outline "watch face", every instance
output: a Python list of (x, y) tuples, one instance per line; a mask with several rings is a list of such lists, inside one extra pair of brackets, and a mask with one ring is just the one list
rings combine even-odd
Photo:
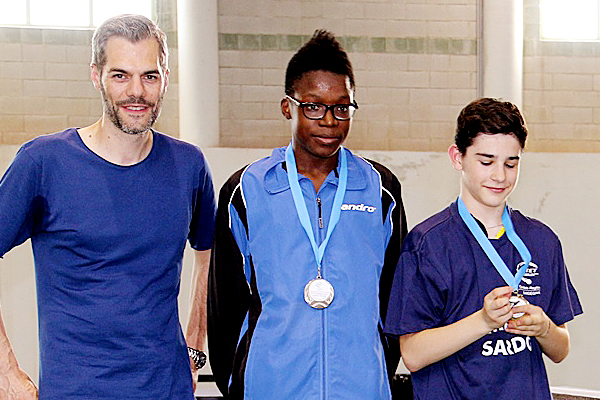
[(201, 368), (206, 364), (206, 360), (207, 358), (205, 353), (201, 351), (200, 350), (199, 359), (199, 368)]

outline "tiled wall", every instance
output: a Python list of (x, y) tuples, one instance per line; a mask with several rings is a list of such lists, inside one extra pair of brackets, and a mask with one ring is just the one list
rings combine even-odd
[[(316, 28), (326, 28), (339, 35), (354, 65), (357, 83), (357, 100), (360, 105), (348, 143), (350, 147), (363, 149), (444, 151), (450, 143), (456, 117), (461, 107), (477, 96), (476, 22), (477, 0), (428, 0), (314, 1), (262, 0), (242, 4), (234, 0), (219, 0), (221, 84), (221, 144), (225, 146), (248, 147), (267, 147), (284, 144), (290, 139), (288, 129), (279, 112), (279, 101), (283, 93), (284, 68), (294, 51)], [(525, 0), (524, 111), (532, 135), (527, 147), (529, 151), (564, 152), (600, 152), (600, 43), (552, 43), (539, 41), (539, 0)]]
[[(252, 1), (218, 0), (219, 15), (221, 147), (271, 147), (286, 144), (289, 139), (289, 128), (280, 113), (279, 102), (282, 97), (285, 68), (290, 58), (315, 29), (326, 28), (336, 34), (348, 52), (355, 69), (357, 88), (356, 98), (360, 106), (347, 145), (355, 149), (445, 151), (451, 140), (456, 117), (461, 108), (477, 95), (476, 18), (478, 0), (357, 0), (353, 1), (289, 0), (258, 0)], [(0, 28), (0, 143), (18, 144), (41, 133), (56, 131), (68, 126), (84, 126), (96, 120), (101, 112), (101, 102), (89, 79), (89, 31)], [(539, 41), (538, 0), (525, 0), (524, 112), (532, 134), (527, 150), (553, 152), (600, 152), (600, 43), (549, 43)], [(172, 52), (170, 85), (162, 115), (157, 125), (159, 130), (178, 136), (177, 68), (175, 0), (157, 0), (161, 26), (168, 32)]]
[[(360, 105), (348, 143), (350, 147), (366, 149), (446, 150), (448, 134), (452, 132), (452, 121), (462, 106), (475, 96), (475, 65), (476, 40), (470, 39), (414, 37), (348, 36), (339, 36), (340, 41), (349, 54), (354, 67), (357, 87), (356, 99)], [(283, 84), (286, 65), (292, 55), (309, 37), (300, 35), (231, 34), (222, 33), (220, 37), (222, 146), (255, 147), (281, 145), (289, 140), (288, 129), (279, 109), (279, 102), (283, 95)]]
[(315, 29), (324, 28), (336, 34), (347, 51), (354, 66), (357, 88), (356, 99), (360, 106), (347, 143), (349, 147), (367, 149), (445, 150), (448, 146), (456, 116), (464, 104), (476, 96), (476, 33), (475, 28), (476, 0), (402, 1), (302, 1), (260, 0), (245, 7), (234, 0), (220, 0), (219, 7), (221, 84), (221, 142), (222, 146), (255, 147), (283, 145), (289, 140), (289, 129), (279, 110), (279, 102), (282, 97), (285, 68), (291, 56), (310, 36)]

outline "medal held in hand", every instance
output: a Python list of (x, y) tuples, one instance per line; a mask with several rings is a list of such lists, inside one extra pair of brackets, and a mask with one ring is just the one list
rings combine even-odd
[[(511, 305), (511, 309), (518, 306), (523, 306), (529, 304), (529, 302), (525, 299), (523, 295), (515, 291), (511, 296), (509, 300), (509, 302)], [(525, 312), (518, 312), (514, 314), (513, 314), (512, 318), (517, 319), (523, 316)]]
[(310, 241), (314, 254), (317, 265), (317, 277), (307, 283), (304, 289), (304, 300), (310, 306), (316, 309), (321, 309), (326, 308), (332, 303), (334, 296), (334, 290), (332, 284), (321, 276), (321, 266), (324, 252), (333, 231), (338, 222), (341, 215), (341, 207), (346, 190), (348, 173), (346, 154), (343, 146), (338, 150), (340, 168), (338, 186), (335, 194), (326, 236), (320, 245), (317, 245), (304, 197), (299, 184), (298, 177), (297, 168), (291, 142), (285, 153), (286, 160), (288, 180), (291, 192), (300, 222), (306, 233)]
[(304, 299), (307, 304), (314, 308), (320, 309), (328, 307), (334, 299), (334, 290), (332, 285), (326, 280), (318, 277), (308, 282), (304, 289)]

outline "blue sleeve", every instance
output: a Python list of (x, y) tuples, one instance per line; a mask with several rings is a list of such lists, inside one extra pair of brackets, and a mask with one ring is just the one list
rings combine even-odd
[(439, 326), (443, 323), (448, 293), (448, 286), (443, 277), (437, 269), (427, 250), (415, 248), (411, 242), (411, 233), (407, 238), (395, 272), (386, 321), (385, 332), (394, 336), (400, 336), (405, 334), (418, 332)]
[(188, 237), (191, 247), (197, 250), (207, 250), (211, 248), (213, 241), (215, 224), (216, 208), (216, 203), (211, 171), (207, 162), (202, 155), (203, 161), (203, 167), (200, 172), (198, 180), (198, 187), (194, 197), (193, 211), (193, 215), (190, 227), (190, 233)]
[(41, 217), (43, 210), (43, 199), (39, 192), (40, 172), (38, 166), (22, 147), (0, 181), (0, 257), (16, 246), (30, 238), (34, 232), (36, 223)]
[(554, 256), (554, 263), (556, 271), (554, 275), (555, 280), (549, 305), (545, 311), (555, 324), (560, 325), (564, 324), (583, 312), (577, 293), (570, 280), (569, 275), (563, 257), (562, 247), (559, 241), (555, 247)]

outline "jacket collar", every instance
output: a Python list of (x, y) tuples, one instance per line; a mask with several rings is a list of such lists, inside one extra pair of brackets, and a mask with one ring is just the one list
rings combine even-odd
[[(284, 169), (285, 161), (285, 147), (274, 149), (269, 159), (270, 164), (265, 170), (266, 172), (262, 178), (264, 183), (265, 188), (269, 194), (275, 194), (289, 189), (289, 184), (286, 170)], [(359, 167), (358, 161), (349, 150), (343, 150), (348, 152), (348, 177), (347, 190), (361, 190), (366, 188), (366, 179), (364, 170)], [(329, 174), (324, 183), (325, 184), (331, 183), (337, 186), (339, 174), (339, 166)], [(307, 179), (301, 176), (300, 179)]]

